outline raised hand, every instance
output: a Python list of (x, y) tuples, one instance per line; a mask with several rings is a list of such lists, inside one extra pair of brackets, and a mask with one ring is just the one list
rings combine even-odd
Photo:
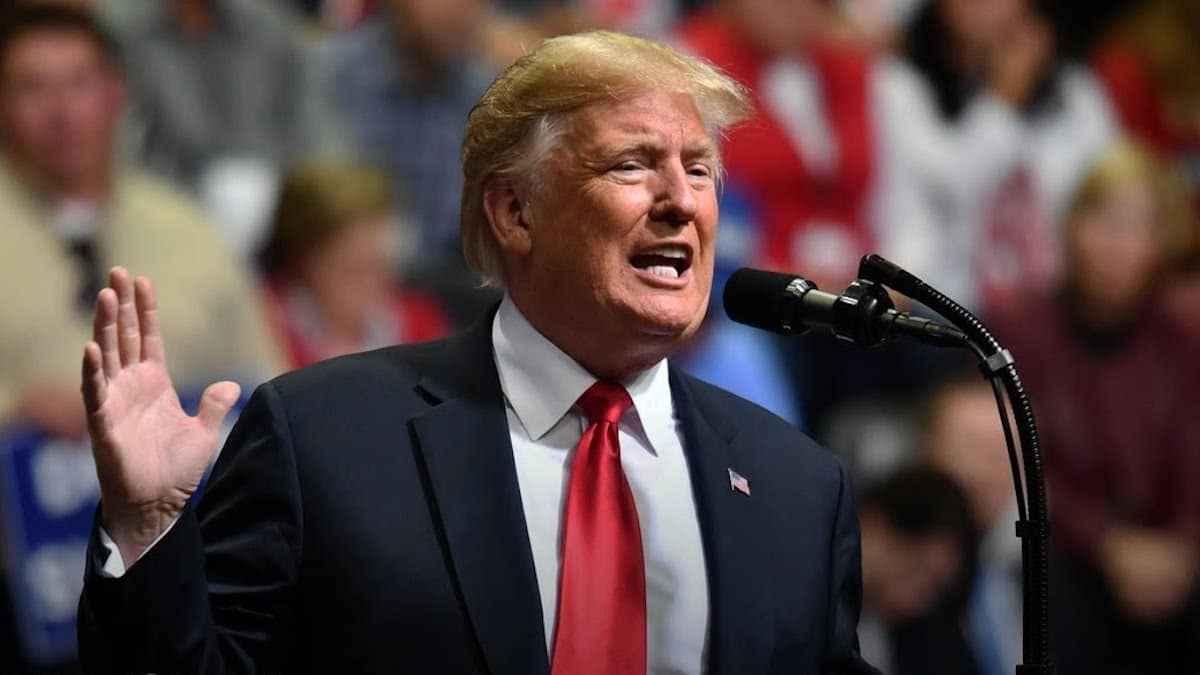
[(108, 287), (99, 292), (94, 313), (94, 335), (83, 351), (82, 390), (102, 498), (102, 524), (119, 548), (125, 564), (130, 566), (155, 539), (173, 523), (198, 485), (218, 443), (221, 424), (238, 397), (240, 390), (234, 382), (218, 382), (205, 389), (196, 418), (185, 414), (168, 374), (153, 288), (149, 280), (140, 276), (135, 283), (125, 269), (118, 267), (110, 271)]

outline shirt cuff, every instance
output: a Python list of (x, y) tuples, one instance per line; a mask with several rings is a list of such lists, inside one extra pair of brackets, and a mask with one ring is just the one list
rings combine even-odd
[(180, 519), (176, 518), (164, 530), (145, 550), (127, 567), (116, 543), (102, 526), (98, 526), (99, 542), (107, 553), (106, 558), (100, 570), (100, 575), (105, 578), (120, 578), (139, 560), (165, 536)]

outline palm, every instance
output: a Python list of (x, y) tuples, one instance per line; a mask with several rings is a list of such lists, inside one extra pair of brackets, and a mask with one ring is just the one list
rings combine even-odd
[(97, 458), (112, 457), (114, 466), (98, 469), (116, 478), (127, 499), (135, 503), (152, 501), (173, 492), (184, 500), (195, 489), (216, 441), (216, 433), (185, 413), (180, 406), (166, 370), (161, 364), (143, 363), (125, 369), (109, 383), (107, 397), (97, 414), (108, 423), (100, 428), (101, 434), (95, 439)]
[(96, 303), (95, 340), (86, 347), (83, 370), (83, 392), (89, 416), (89, 427), (102, 495), (105, 526), (123, 550), (143, 548), (175, 518), (198, 484), (217, 443), (220, 424), (238, 394), (237, 385), (229, 382), (214, 383), (203, 395), (199, 414), (194, 418), (183, 412), (167, 370), (152, 288), (148, 280), (139, 279), (135, 287), (124, 270), (117, 267), (110, 276), (110, 288), (103, 290)]

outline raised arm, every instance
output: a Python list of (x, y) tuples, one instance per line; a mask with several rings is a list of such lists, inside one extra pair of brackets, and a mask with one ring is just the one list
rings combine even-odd
[(205, 390), (197, 417), (184, 413), (168, 373), (153, 287), (147, 278), (134, 279), (121, 267), (111, 270), (108, 287), (100, 291), (95, 308), (93, 340), (86, 345), (83, 358), (82, 389), (102, 497), (101, 523), (117, 545), (126, 566), (132, 565), (147, 547), (177, 519), (199, 483), (217, 445), (221, 424), (240, 394), (238, 384), (220, 381)]
[[(153, 289), (147, 280), (131, 281), (125, 270), (115, 269), (96, 306), (96, 339), (84, 350), (84, 392), (103, 499), (90, 545), (79, 613), (80, 656), (85, 672), (173, 672), (220, 673), (289, 672), (295, 668), (292, 596), (300, 574), (300, 501), (297, 470), (282, 402), (270, 383), (262, 386), (249, 401), (212, 472), (202, 504), (188, 504), (218, 441), (218, 429), (239, 391), (233, 383), (217, 383), (204, 392), (199, 416), (189, 417), (181, 409), (163, 363), (162, 337), (155, 318)], [(128, 569), (118, 578), (103, 571), (110, 552), (100, 541), (100, 526), (116, 541)]]

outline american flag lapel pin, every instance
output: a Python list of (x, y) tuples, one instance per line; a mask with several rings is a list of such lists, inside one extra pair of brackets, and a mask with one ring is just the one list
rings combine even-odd
[(731, 490), (750, 496), (751, 493), (748, 479), (731, 468), (728, 470)]

